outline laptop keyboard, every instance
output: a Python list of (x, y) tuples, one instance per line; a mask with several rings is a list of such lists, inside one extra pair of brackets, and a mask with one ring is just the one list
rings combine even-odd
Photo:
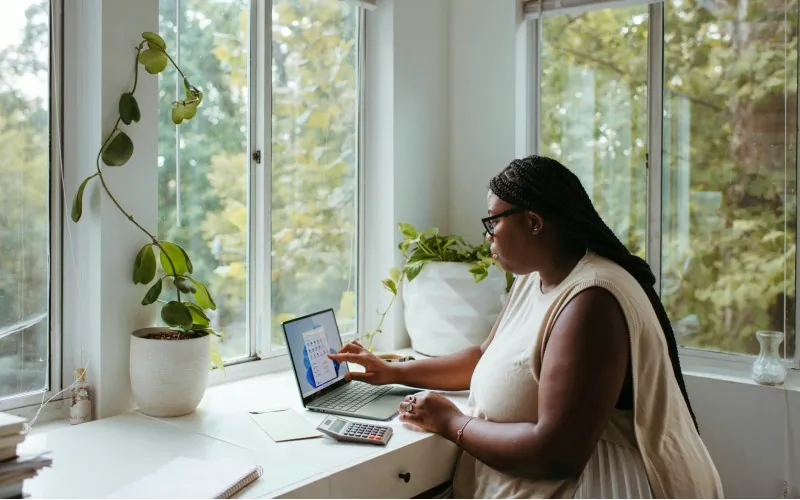
[(378, 398), (389, 391), (392, 387), (384, 386), (375, 386), (361, 382), (351, 382), (344, 388), (314, 404), (317, 408), (324, 409), (342, 411), (355, 411)]

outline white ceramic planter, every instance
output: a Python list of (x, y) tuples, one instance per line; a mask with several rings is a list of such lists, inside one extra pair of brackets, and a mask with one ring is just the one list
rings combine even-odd
[(130, 374), (133, 396), (140, 412), (155, 417), (174, 417), (188, 414), (195, 410), (204, 395), (210, 370), (210, 336), (181, 340), (146, 339), (147, 334), (165, 330), (162, 328), (143, 328), (132, 333), (130, 349)]
[(468, 271), (472, 265), (461, 263), (433, 262), (427, 264), (413, 281), (404, 283), (403, 294), (405, 323), (414, 351), (430, 356), (446, 355), (483, 342), (487, 337), (502, 307), (506, 284), (504, 273), (493, 265), (487, 278), (478, 283), (474, 283), (474, 278)]

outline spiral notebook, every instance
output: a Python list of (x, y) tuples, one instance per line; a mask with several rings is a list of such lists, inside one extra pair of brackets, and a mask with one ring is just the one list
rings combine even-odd
[(261, 477), (263, 473), (262, 467), (222, 461), (201, 460), (185, 457), (178, 457), (153, 472), (134, 481), (112, 494), (110, 498), (126, 499), (165, 498), (226, 499), (232, 498)]

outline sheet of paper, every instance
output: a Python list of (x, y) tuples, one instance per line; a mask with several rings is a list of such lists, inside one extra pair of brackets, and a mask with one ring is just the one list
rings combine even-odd
[(328, 356), (330, 353), (330, 347), (323, 327), (320, 326), (303, 333), (303, 337), (312, 371), (316, 388), (336, 378), (336, 371), (332, 360)]
[(274, 441), (279, 442), (320, 437), (323, 435), (316, 430), (315, 426), (296, 411), (292, 409), (285, 409), (263, 413), (251, 414), (251, 416), (260, 428), (271, 437)]

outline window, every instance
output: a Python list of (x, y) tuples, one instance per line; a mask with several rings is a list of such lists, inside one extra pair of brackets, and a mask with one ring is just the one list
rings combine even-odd
[(0, 336), (0, 406), (7, 407), (21, 406), (20, 396), (50, 390), (51, 361), (50, 332), (53, 319), (50, 314), (50, 280), (51, 232), (58, 224), (51, 224), (50, 204), (51, 180), (50, 139), (51, 78), (51, 3), (43, 0), (19, 0), (3, 3), (0, 36), (0, 157), (0, 185), (4, 186), (0, 204)]
[[(172, 68), (160, 75), (159, 164), (159, 237), (182, 244), (192, 256), (196, 275), (208, 284), (218, 306), (211, 323), (225, 335), (218, 345), (227, 364), (285, 352), (281, 322), (319, 309), (334, 308), (342, 334), (355, 331), (358, 224), (358, 64), (360, 52), (361, 12), (357, 4), (340, 0), (275, 0), (266, 3), (247, 0), (160, 0), (160, 30), (191, 82), (204, 90), (204, 101), (195, 119), (178, 127), (171, 125), (169, 105), (183, 91), (181, 79)], [(265, 35), (271, 46), (259, 46), (259, 10), (271, 6), (272, 32)], [(257, 89), (257, 72), (265, 71), (269, 89)], [(271, 68), (258, 68), (270, 48)], [(267, 151), (257, 151), (259, 137), (266, 137)], [(262, 92), (270, 106), (258, 101)], [(271, 116), (259, 116), (271, 108)]]
[(668, 0), (665, 5), (664, 38), (664, 88), (662, 218), (662, 295), (680, 343), (689, 346), (757, 355), (756, 330), (786, 331), (785, 354), (791, 358), (795, 339), (795, 284), (797, 156), (797, 8), (764, 0), (752, 0), (745, 11), (723, 3), (713, 5), (693, 0)]
[[(608, 9), (610, 2), (575, 1), (564, 7), (560, 2), (528, 2), (532, 29), (538, 30), (535, 84), (538, 113), (538, 152), (559, 159), (579, 176), (604, 219), (631, 251), (648, 259), (659, 276), (660, 294), (673, 324), (678, 343), (686, 347), (742, 354), (757, 354), (759, 346), (754, 333), (759, 330), (785, 331), (784, 357), (795, 357), (796, 298), (798, 81), (798, 17), (796, 4), (755, 0), (742, 4), (674, 0)], [(647, 218), (648, 206), (661, 208), (659, 215)], [(658, 168), (647, 173), (653, 162)]]
[(620, 239), (633, 252), (645, 258), (647, 190), (646, 158), (647, 150), (647, 90), (648, 12), (647, 5), (629, 8), (596, 10), (579, 14), (545, 17), (542, 21), (541, 90), (541, 137), (540, 150), (543, 155), (555, 158), (573, 170), (580, 179), (601, 216)]
[(273, 0), (272, 101), (272, 265), (271, 272), (272, 344), (282, 346), (285, 342), (279, 323), (289, 318), (329, 307), (334, 308), (341, 333), (353, 333), (356, 329), (356, 275), (357, 263), (358, 123), (357, 118), (358, 86), (359, 8), (353, 3), (336, 0)]

